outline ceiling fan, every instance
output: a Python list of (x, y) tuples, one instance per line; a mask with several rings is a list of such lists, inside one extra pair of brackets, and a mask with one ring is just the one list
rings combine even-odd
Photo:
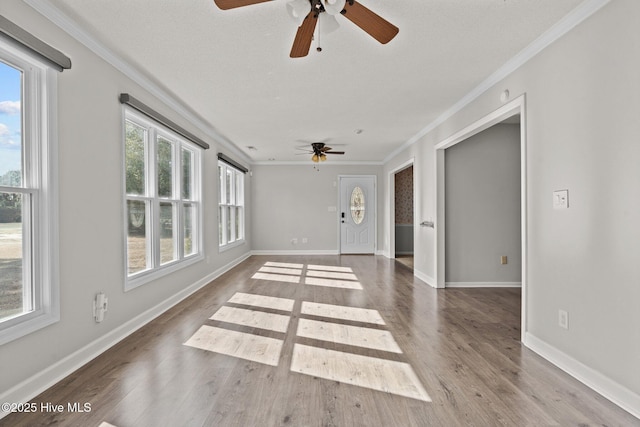
[[(341, 14), (382, 44), (386, 44), (396, 36), (399, 31), (398, 28), (364, 6), (354, 0), (291, 0), (287, 5), (287, 9), (292, 18), (296, 20), (299, 25), (290, 54), (291, 58), (307, 57), (318, 20), (326, 33), (337, 29), (339, 25), (334, 15)], [(266, 2), (272, 0), (214, 0), (215, 4), (222, 10), (226, 10)], [(321, 51), (320, 46), (317, 51)]]
[(346, 153), (343, 151), (332, 151), (332, 148), (327, 146), (322, 142), (315, 142), (311, 144), (311, 150), (305, 152), (312, 154), (311, 160), (315, 163), (323, 162), (327, 159), (325, 155), (330, 154), (344, 155)]

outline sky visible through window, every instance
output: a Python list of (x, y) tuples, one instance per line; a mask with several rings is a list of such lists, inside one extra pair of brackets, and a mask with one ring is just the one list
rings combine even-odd
[(22, 72), (4, 63), (0, 62), (0, 184), (11, 185), (19, 184), (15, 182), (8, 182), (8, 175), (10, 171), (21, 171), (22, 134), (21, 117), (21, 82)]

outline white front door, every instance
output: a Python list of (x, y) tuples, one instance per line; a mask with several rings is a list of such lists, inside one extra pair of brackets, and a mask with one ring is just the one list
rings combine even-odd
[(340, 254), (373, 254), (375, 250), (376, 217), (375, 184), (375, 176), (341, 176), (340, 181), (340, 242)]

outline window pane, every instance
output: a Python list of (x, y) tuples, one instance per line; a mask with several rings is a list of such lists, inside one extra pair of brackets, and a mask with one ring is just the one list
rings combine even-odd
[(197, 243), (195, 240), (194, 229), (196, 222), (196, 210), (194, 205), (189, 203), (183, 206), (184, 228), (183, 233), (184, 237), (183, 246), (183, 250), (184, 256), (187, 256), (196, 253)]
[(126, 190), (127, 194), (136, 195), (144, 195), (146, 192), (146, 176), (145, 159), (146, 137), (146, 129), (127, 121), (126, 126), (125, 155), (126, 181)]
[(232, 221), (231, 207), (226, 207), (226, 231), (227, 243), (233, 242), (232, 231), (231, 221)]
[(236, 172), (235, 175), (235, 204), (239, 206), (243, 205), (243, 180), (244, 176), (241, 172)]
[(363, 222), (365, 214), (365, 198), (364, 193), (360, 187), (356, 186), (352, 192), (350, 203), (350, 209), (352, 218), (355, 224), (360, 224)]
[(224, 207), (220, 206), (219, 209), (219, 216), (218, 220), (219, 228), (219, 243), (220, 245), (224, 245), (226, 243), (224, 237), (224, 230), (223, 226), (224, 220)]
[(28, 287), (28, 282), (24, 276), (23, 247), (24, 234), (22, 218), (23, 209), (22, 202), (22, 195), (15, 193), (0, 193), (0, 321), (7, 318), (30, 311), (30, 291)]
[(149, 266), (148, 254), (149, 250), (147, 225), (148, 209), (146, 202), (142, 201), (127, 200), (127, 210), (128, 230), (127, 241), (128, 273), (131, 274), (141, 271), (146, 270)]
[(233, 198), (232, 197), (232, 192), (233, 172), (230, 168), (226, 168), (225, 192), (225, 203), (228, 204), (233, 204), (234, 202)]
[(160, 263), (163, 264), (170, 262), (176, 259), (175, 240), (174, 235), (175, 213), (174, 204), (167, 202), (160, 202)]
[(235, 214), (236, 215), (235, 220), (235, 234), (236, 240), (239, 240), (243, 238), (242, 227), (242, 208), (237, 206)]
[(182, 149), (182, 186), (181, 195), (182, 199), (188, 200), (192, 199), (193, 173), (193, 154), (190, 150)]
[(0, 61), (0, 185), (22, 187), (22, 177), (23, 173), (22, 158), (23, 145), (22, 136), (22, 72)]
[(219, 184), (218, 199), (219, 203), (223, 203), (225, 202), (223, 197), (224, 181), (224, 168), (220, 165), (218, 166), (219, 178)]
[(160, 197), (171, 198), (173, 194), (173, 171), (172, 167), (173, 161), (173, 143), (165, 138), (158, 137), (157, 152), (157, 174), (158, 196)]

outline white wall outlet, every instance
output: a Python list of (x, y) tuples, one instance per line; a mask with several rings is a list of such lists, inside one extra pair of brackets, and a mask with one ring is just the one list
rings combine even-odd
[(302, 242), (303, 244), (307, 244), (308, 242), (308, 238), (304, 237), (303, 239), (302, 237)]
[(105, 313), (107, 311), (108, 299), (104, 293), (100, 291), (96, 296), (93, 302), (93, 313), (95, 321), (98, 323), (103, 322)]
[(567, 209), (569, 206), (568, 194), (568, 190), (558, 190), (553, 192), (553, 208), (556, 209)]
[(335, 206), (329, 206), (328, 208), (328, 212), (335, 212), (337, 211), (337, 207)]
[(568, 329), (568, 312), (564, 310), (559, 310), (558, 315), (558, 324), (561, 328), (566, 329)]
[(292, 238), (291, 240), (291, 244), (293, 245), (297, 245), (298, 243), (298, 239), (296, 238)]

